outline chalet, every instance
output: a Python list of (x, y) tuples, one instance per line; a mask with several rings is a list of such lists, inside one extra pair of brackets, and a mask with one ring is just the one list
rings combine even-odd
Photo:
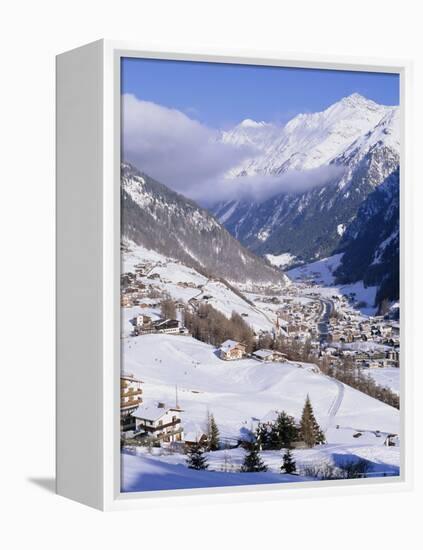
[(246, 346), (243, 344), (233, 340), (227, 340), (222, 343), (219, 349), (219, 355), (221, 359), (226, 360), (233, 360), (240, 359), (246, 355)]
[(131, 414), (139, 407), (142, 402), (142, 389), (141, 387), (142, 381), (138, 379), (132, 374), (126, 373), (121, 373), (121, 392), (120, 390), (121, 397), (120, 401), (121, 421), (121, 425), (122, 431), (133, 430), (135, 427), (135, 423)]
[(256, 350), (252, 355), (253, 358), (263, 362), (283, 362), (287, 361), (287, 356), (279, 351), (265, 349)]
[(179, 407), (167, 408), (165, 404), (161, 402), (150, 402), (139, 406), (132, 414), (135, 421), (135, 432), (134, 436), (139, 438), (150, 437), (157, 439), (163, 442), (169, 443), (183, 440), (183, 428), (181, 422), (181, 410)]

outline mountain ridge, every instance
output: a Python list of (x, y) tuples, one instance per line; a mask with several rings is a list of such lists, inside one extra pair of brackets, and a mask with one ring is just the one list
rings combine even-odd
[(247, 160), (237, 172), (231, 171), (228, 178), (228, 186), (232, 179), (259, 173), (277, 176), (283, 173), (285, 180), (301, 171), (305, 179), (312, 174), (308, 170), (324, 167), (336, 167), (340, 169), (339, 176), (334, 171), (323, 184), (302, 192), (283, 191), (261, 202), (242, 197), (213, 205), (212, 211), (228, 230), (248, 248), (260, 255), (289, 253), (297, 257), (299, 262), (313, 261), (332, 254), (340, 243), (342, 232), (354, 219), (360, 206), (367, 196), (399, 167), (399, 149), (400, 120), (398, 107), (382, 106), (357, 94), (353, 94), (318, 113), (296, 115), (285, 127), (286, 134), (264, 154), (260, 151), (256, 157)]
[(277, 284), (283, 286), (287, 283), (287, 278), (241, 245), (210, 213), (195, 203), (146, 175), (128, 163), (123, 163), (121, 169), (121, 234), (135, 243), (181, 261), (198, 270), (211, 276), (224, 278), (230, 282), (248, 284)]

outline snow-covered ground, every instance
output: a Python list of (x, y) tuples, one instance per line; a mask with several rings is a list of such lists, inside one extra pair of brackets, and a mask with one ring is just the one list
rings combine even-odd
[[(213, 413), (223, 438), (235, 439), (256, 425), (257, 421), (274, 411), (285, 411), (299, 420), (306, 396), (310, 396), (318, 422), (325, 431), (328, 444), (336, 446), (340, 454), (344, 445), (348, 448), (357, 444), (356, 434), (361, 432), (360, 443), (371, 448), (382, 447), (388, 434), (400, 432), (399, 411), (347, 386), (316, 372), (314, 365), (302, 363), (261, 363), (252, 359), (227, 362), (218, 358), (215, 348), (189, 337), (169, 335), (146, 335), (123, 340), (124, 371), (133, 373), (143, 381), (143, 397), (147, 400), (154, 399), (174, 406), (177, 385), (179, 406), (183, 409), (182, 422), (186, 433), (201, 435), (206, 429), (207, 412)], [(175, 481), (169, 480), (172, 487)]]
[(266, 254), (266, 258), (268, 259), (271, 264), (281, 269), (285, 269), (291, 265), (296, 260), (295, 256), (289, 253), (285, 253), (278, 255)]
[[(304, 363), (264, 363), (251, 359), (228, 362), (219, 358), (214, 347), (201, 342), (191, 337), (159, 334), (137, 336), (123, 342), (124, 370), (133, 373), (144, 381), (144, 397), (157, 399), (170, 405), (175, 403), (175, 388), (177, 384), (180, 404), (184, 411), (183, 418), (187, 431), (200, 432), (205, 429), (207, 410), (215, 415), (223, 436), (238, 437), (242, 428), (250, 428), (255, 419), (260, 419), (272, 410), (284, 410), (296, 418), (300, 417), (305, 398), (309, 394), (318, 420), (325, 429), (339, 424), (340, 428), (328, 432), (328, 442), (333, 443), (345, 440), (344, 428), (392, 433), (399, 433), (399, 411), (358, 391), (313, 371), (313, 365)], [(331, 411), (333, 404), (342, 390), (343, 396), (335, 418)], [(348, 436), (353, 443), (352, 435), (348, 432)]]
[(333, 272), (339, 267), (342, 257), (342, 253), (341, 253), (295, 268), (288, 271), (287, 274), (292, 280), (312, 280), (317, 283), (324, 285), (334, 285), (334, 279)]
[(400, 393), (400, 369), (393, 367), (386, 367), (382, 368), (377, 368), (369, 369), (365, 372), (379, 385), (387, 387), (399, 395)]
[(354, 302), (356, 308), (366, 315), (373, 315), (377, 312), (374, 305), (377, 291), (377, 286), (373, 286), (365, 287), (362, 281), (345, 285), (335, 285), (334, 273), (340, 264), (342, 257), (342, 253), (323, 259), (293, 269), (286, 272), (289, 278), (295, 281), (307, 282), (313, 284), (313, 292), (325, 298), (335, 295), (346, 296)]
[(307, 479), (297, 476), (270, 472), (252, 473), (226, 472), (210, 470), (194, 470), (187, 468), (184, 455), (173, 455), (172, 459), (178, 457), (179, 463), (174, 464), (162, 458), (146, 455), (134, 455), (123, 451), (122, 455), (122, 482), (121, 491), (126, 492), (132, 492), (214, 487), (250, 485), (303, 481)]
[(269, 471), (258, 473), (244, 473), (239, 471), (246, 452), (241, 448), (205, 453), (208, 465), (208, 470), (197, 471), (187, 468), (185, 455), (178, 453), (168, 453), (160, 449), (148, 449), (142, 447), (125, 449), (122, 454), (122, 491), (127, 492), (195, 488), (251, 485), (277, 483), (289, 483), (316, 480), (306, 474), (309, 467), (321, 468), (328, 464), (337, 467), (363, 459), (369, 464), (368, 476), (399, 476), (400, 460), (399, 447), (359, 445), (344, 446), (327, 444), (313, 449), (293, 450), (293, 457), (296, 463), (298, 475), (281, 474), (282, 453), (278, 451), (262, 451), (261, 456)]

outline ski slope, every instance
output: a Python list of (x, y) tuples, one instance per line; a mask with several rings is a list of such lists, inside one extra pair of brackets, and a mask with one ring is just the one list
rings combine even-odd
[[(130, 338), (123, 341), (124, 370), (133, 373), (143, 380), (144, 398), (162, 401), (170, 405), (175, 405), (175, 387), (178, 387), (179, 403), (183, 410), (182, 419), (185, 432), (201, 434), (205, 429), (207, 412), (213, 413), (223, 437), (237, 438), (270, 412), (284, 410), (299, 420), (307, 393), (309, 394), (317, 419), (326, 433), (328, 443), (355, 443), (354, 434), (357, 429), (365, 433), (372, 445), (383, 445), (384, 438), (374, 436), (374, 432), (378, 431), (384, 434), (399, 433), (399, 411), (360, 392), (318, 373), (313, 365), (302, 363), (263, 363), (250, 359), (229, 362), (220, 360), (215, 348), (190, 337), (158, 334)], [(339, 401), (340, 391), (343, 397)]]

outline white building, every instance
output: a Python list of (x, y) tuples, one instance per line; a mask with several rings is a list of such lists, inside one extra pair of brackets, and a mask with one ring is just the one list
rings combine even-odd
[(151, 402), (149, 403), (144, 403), (137, 408), (132, 414), (135, 419), (135, 436), (148, 437), (148, 436), (159, 439), (164, 442), (183, 441), (183, 429), (181, 421), (181, 409), (177, 407), (168, 408), (164, 403), (158, 402)]
[(227, 340), (222, 343), (219, 349), (219, 354), (221, 359), (226, 360), (233, 360), (240, 359), (246, 355), (246, 349), (245, 345), (233, 340)]

